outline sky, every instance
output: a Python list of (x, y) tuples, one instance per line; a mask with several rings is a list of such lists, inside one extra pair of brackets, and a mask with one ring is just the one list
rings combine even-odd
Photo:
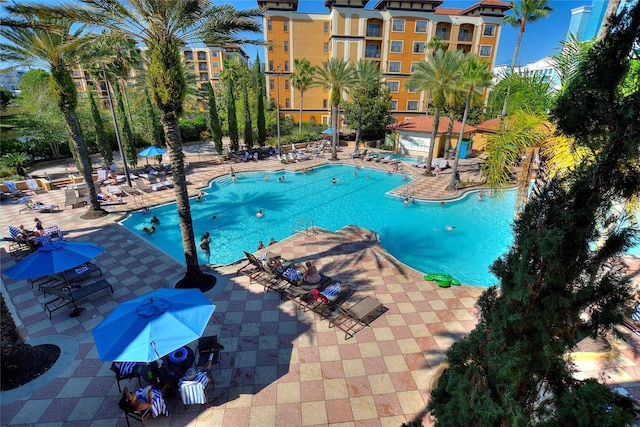
[[(549, 0), (548, 5), (554, 10), (547, 17), (527, 25), (520, 48), (517, 63), (521, 65), (532, 62), (554, 53), (559, 46), (559, 41), (565, 39), (571, 17), (571, 10), (577, 7), (591, 4), (592, 0)], [(504, 26), (501, 35), (495, 63), (496, 65), (509, 64), (512, 58), (518, 34), (518, 29), (510, 26)], [(299, 12), (327, 13), (328, 9), (324, 5), (324, 0), (299, 0), (298, 7)], [(477, 2), (466, 0), (444, 0), (442, 7), (463, 9)], [(235, 0), (233, 1), (223, 1), (219, 3), (229, 3), (234, 5), (236, 9), (248, 9), (257, 7), (257, 0)], [(246, 44), (245, 50), (249, 55), (251, 62), (255, 59), (257, 51), (260, 55), (261, 60), (265, 59), (264, 49)], [(45, 3), (52, 4), (59, 3), (63, 0), (29, 0), (38, 3)], [(375, 4), (377, 0), (369, 0), (369, 8)], [(215, 4), (220, 1), (212, 0)], [(520, 0), (515, 0), (518, 4)]]

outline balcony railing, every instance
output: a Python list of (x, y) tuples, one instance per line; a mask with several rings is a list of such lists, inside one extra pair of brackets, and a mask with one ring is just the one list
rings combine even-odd
[(443, 40), (448, 41), (450, 38), (450, 32), (438, 30), (436, 30), (436, 36), (442, 39)]
[(381, 28), (367, 28), (366, 35), (366, 37), (382, 37), (382, 33)]
[(460, 33), (458, 36), (458, 41), (465, 42), (472, 42), (473, 40), (473, 35), (468, 33)]
[(381, 50), (373, 50), (367, 49), (365, 52), (365, 58), (380, 58), (381, 56)]

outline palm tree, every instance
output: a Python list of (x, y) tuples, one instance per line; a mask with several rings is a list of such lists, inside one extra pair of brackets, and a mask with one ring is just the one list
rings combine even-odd
[(190, 208), (188, 191), (184, 170), (184, 158), (179, 123), (179, 119), (183, 111), (183, 103), (187, 90), (180, 49), (188, 43), (204, 42), (208, 45), (224, 46), (230, 43), (243, 43), (248, 41), (236, 36), (245, 31), (259, 33), (260, 26), (257, 20), (263, 14), (258, 10), (237, 11), (232, 5), (217, 5), (199, 0), (84, 0), (84, 7), (79, 8), (75, 2), (52, 6), (41, 6), (42, 9), (77, 17), (79, 21), (94, 24), (136, 41), (147, 47), (146, 54), (149, 63), (148, 84), (152, 96), (160, 111), (169, 156), (173, 172), (174, 188), (187, 271), (185, 276), (175, 287), (198, 287), (202, 290), (209, 290), (215, 283), (215, 278), (202, 273), (199, 267)]
[(299, 133), (302, 133), (302, 123), (303, 101), (304, 93), (313, 82), (314, 68), (310, 61), (305, 58), (297, 59), (294, 59), (294, 72), (290, 73), (289, 79), (293, 87), (300, 91), (299, 124)]
[[(547, 16), (547, 15), (554, 10), (547, 5), (547, 0), (521, 0), (520, 6), (513, 0), (510, 2), (513, 13), (515, 14), (504, 17), (503, 22), (514, 27), (518, 27), (519, 31), (509, 72), (513, 72), (515, 67), (523, 35), (525, 31), (527, 23), (536, 21)], [(502, 117), (506, 116), (509, 92), (507, 91), (504, 102)]]
[(464, 133), (466, 122), (472, 99), (476, 94), (481, 95), (483, 89), (489, 86), (493, 77), (489, 67), (489, 63), (484, 61), (480, 61), (476, 55), (467, 55), (466, 60), (462, 67), (461, 84), (461, 88), (466, 91), (465, 109), (463, 115), (461, 127), (456, 146), (456, 154), (452, 169), (451, 179), (447, 189), (451, 190), (455, 189), (455, 178), (458, 167), (461, 147), (461, 143)]
[(348, 90), (353, 84), (354, 80), (354, 75), (352, 67), (349, 62), (342, 59), (333, 58), (319, 66), (316, 67), (313, 85), (320, 86), (331, 90), (330, 100), (331, 108), (331, 123), (333, 132), (332, 149), (332, 160), (337, 160), (337, 148), (339, 140), (338, 121), (343, 92)]
[[(5, 8), (16, 16), (0, 28), (0, 34), (6, 41), (0, 44), (1, 59), (30, 67), (38, 66), (50, 72), (50, 85), (59, 109), (63, 114), (73, 150), (77, 155), (81, 171), (89, 193), (90, 204), (87, 212), (80, 217), (90, 219), (106, 216), (107, 212), (100, 207), (92, 177), (92, 169), (90, 160), (86, 151), (81, 129), (76, 113), (78, 99), (75, 85), (71, 76), (71, 68), (78, 63), (83, 48), (91, 42), (91, 37), (82, 37), (82, 26), (72, 33), (71, 28), (75, 21), (67, 19), (57, 19), (37, 18), (35, 14), (22, 6), (13, 5)], [(45, 29), (39, 27), (40, 23), (47, 24)], [(53, 29), (49, 25), (55, 25), (57, 29)]]
[[(436, 54), (428, 60), (417, 64), (413, 74), (408, 79), (406, 84), (409, 90), (417, 90), (430, 91), (435, 111), (429, 149), (426, 164), (430, 166), (433, 158), (433, 153), (435, 145), (441, 110), (446, 107), (448, 97), (452, 96), (459, 84), (459, 80), (461, 72), (461, 66), (464, 60), (464, 52), (457, 50), (449, 51), (437, 50)], [(426, 168), (425, 175), (431, 175), (430, 167)], [(428, 116), (428, 109), (426, 113)]]
[(356, 132), (355, 147), (355, 151), (359, 150), (360, 137), (362, 126), (362, 120), (364, 108), (374, 95), (377, 96), (380, 90), (382, 76), (379, 68), (374, 62), (365, 60), (357, 63), (354, 75), (354, 82), (351, 91), (352, 97), (358, 111), (357, 116), (358, 116)]
[(552, 57), (551, 61), (554, 69), (559, 77), (561, 90), (563, 90), (574, 75), (580, 62), (585, 59), (590, 48), (594, 45), (594, 41), (581, 41), (576, 35), (571, 33), (565, 41), (560, 41), (561, 47)]

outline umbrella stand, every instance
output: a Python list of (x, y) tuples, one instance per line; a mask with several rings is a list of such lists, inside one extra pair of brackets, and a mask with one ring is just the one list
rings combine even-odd
[(85, 311), (86, 313), (86, 309), (82, 307), (75, 307), (70, 313), (69, 317), (78, 317), (84, 313)]

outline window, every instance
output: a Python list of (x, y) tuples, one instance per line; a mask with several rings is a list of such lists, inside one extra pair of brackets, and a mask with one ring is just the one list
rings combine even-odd
[(391, 109), (393, 111), (397, 111), (398, 107), (398, 101), (396, 100), (391, 100), (390, 110)]
[(213, 74), (213, 78), (215, 79), (219, 79), (220, 77), (220, 73), (218, 72), (214, 72)]
[(329, 43), (327, 42), (326, 41), (323, 45), (323, 53), (328, 53), (329, 51)]
[(274, 70), (274, 65), (273, 60), (270, 60), (269, 63), (269, 70), (272, 71)]
[(72, 73), (72, 77), (77, 78), (81, 77), (80, 76), (80, 72), (77, 70), (73, 70)]
[(267, 22), (268, 31), (272, 31), (272, 20), (269, 19)]
[(392, 27), (392, 31), (395, 32), (404, 32), (405, 24), (405, 20), (403, 19), (394, 19), (393, 22)]
[(389, 67), (388, 69), (389, 73), (400, 73), (401, 69), (401, 62), (399, 61), (390, 61), (389, 63)]
[(496, 27), (495, 24), (486, 24), (484, 28), (483, 35), (483, 36), (488, 37), (494, 37), (495, 35), (495, 31)]
[(222, 85), (218, 82), (215, 82), (214, 85), (215, 88), (220, 88), (221, 86)]
[(269, 82), (270, 90), (274, 90), (275, 86), (275, 84), (274, 79), (270, 79)]
[(284, 41), (283, 47), (285, 52), (288, 52), (289, 50), (289, 43), (288, 41)]
[(417, 67), (417, 65), (420, 63), (418, 62), (411, 62), (411, 64), (410, 73), (412, 74), (416, 71)]
[(290, 108), (290, 100), (291, 99), (287, 98), (285, 100), (285, 108)]
[(323, 109), (329, 108), (328, 107), (328, 102), (325, 98), (323, 101)]
[(207, 59), (206, 52), (198, 52), (197, 57), (199, 61), (202, 61)]
[(324, 32), (325, 34), (329, 33), (329, 22), (324, 22)]
[(424, 21), (420, 20), (415, 22), (415, 32), (418, 33), (426, 33), (427, 31), (427, 21)]
[(399, 92), (399, 82), (397, 81), (389, 81), (387, 84), (388, 88), (390, 92)]
[(274, 41), (270, 40), (268, 42), (268, 50), (271, 51), (273, 50), (273, 42)]
[(193, 52), (191, 51), (185, 51), (184, 53), (185, 59), (189, 60), (193, 60)]
[(479, 56), (482, 57), (490, 57), (492, 52), (492, 46), (488, 45), (483, 45), (480, 47), (480, 51)]
[(407, 110), (410, 111), (417, 111), (418, 109), (418, 101), (414, 100), (407, 102)]
[(218, 68), (219, 66), (219, 62), (215, 61), (212, 63), (212, 65), (214, 68)]
[(199, 66), (199, 70), (202, 71), (207, 71), (208, 68), (206, 63), (200, 63), (198, 64)]
[(289, 71), (289, 61), (284, 61), (284, 71)]
[(414, 42), (413, 47), (413, 53), (416, 53), (421, 54), (425, 52), (425, 47), (426, 43), (424, 42)]
[(204, 81), (208, 80), (208, 74), (201, 74), (200, 77), (200, 81)]
[(75, 82), (76, 87), (80, 88), (81, 86), (81, 82)]
[(211, 57), (216, 57), (218, 56), (218, 52), (216, 51), (212, 51), (211, 53)]
[(285, 89), (289, 89), (289, 80), (287, 79), (285, 79), (284, 84)]
[(283, 21), (283, 30), (284, 32), (288, 32), (288, 21)]
[(403, 48), (403, 42), (401, 41), (391, 41), (391, 44), (390, 51), (393, 52), (399, 53), (402, 52)]

